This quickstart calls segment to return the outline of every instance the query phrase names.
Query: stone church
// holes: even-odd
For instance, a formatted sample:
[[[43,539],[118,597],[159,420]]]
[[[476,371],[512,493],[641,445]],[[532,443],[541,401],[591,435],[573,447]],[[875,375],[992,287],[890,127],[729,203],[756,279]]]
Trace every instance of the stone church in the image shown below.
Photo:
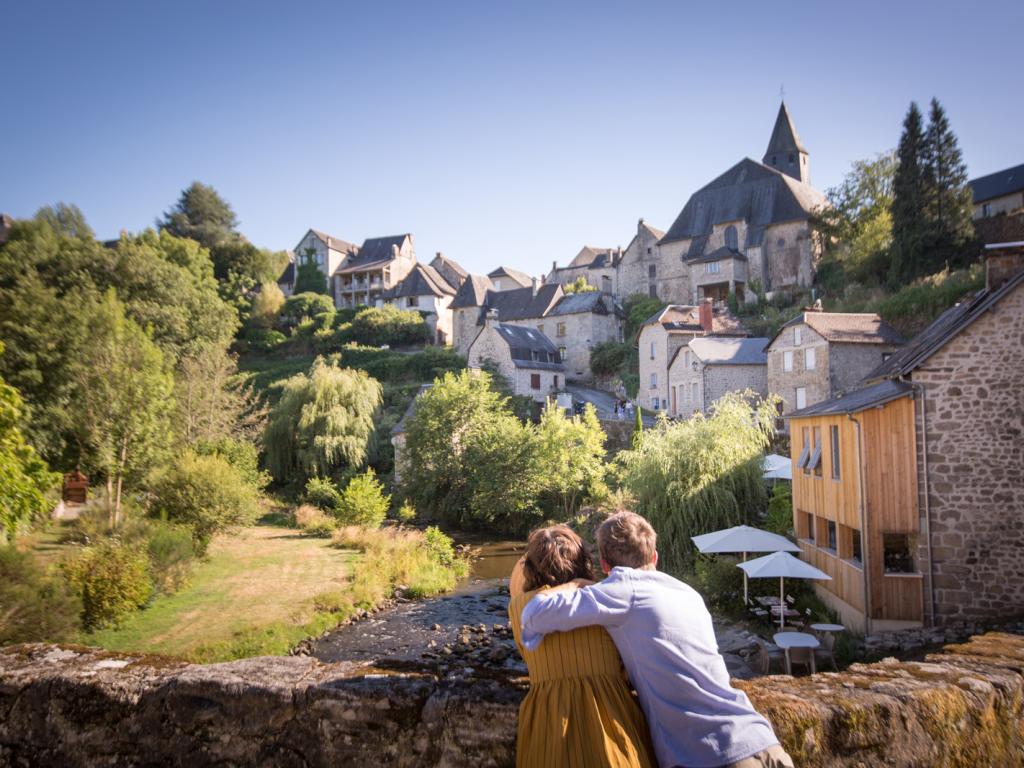
[[[740,300],[753,300],[754,294],[810,285],[820,250],[808,222],[813,212],[827,202],[823,194],[810,185],[809,155],[796,130],[786,105],[782,102],[761,163],[746,157],[693,194],[667,232],[662,232],[640,218],[635,236],[624,251],[594,254],[602,267],[614,259],[614,292],[621,297],[637,294],[652,295],[668,303],[698,305],[704,297],[723,301],[733,290]],[[554,268],[547,281],[565,283],[583,274],[598,288],[605,289],[605,285],[592,282],[578,255],[570,268]]]

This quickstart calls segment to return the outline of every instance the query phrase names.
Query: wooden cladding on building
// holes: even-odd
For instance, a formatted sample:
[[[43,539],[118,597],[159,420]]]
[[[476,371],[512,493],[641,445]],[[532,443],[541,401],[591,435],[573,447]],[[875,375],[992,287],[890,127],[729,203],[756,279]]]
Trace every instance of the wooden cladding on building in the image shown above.
[[[918,622],[923,618],[923,582],[913,562],[919,526],[914,399],[909,395],[856,412],[796,417],[789,423],[792,442],[794,524],[805,559],[833,577],[820,585],[860,612],[865,611],[864,564],[866,559],[872,619]],[[861,512],[861,495],[864,499],[863,522]]]

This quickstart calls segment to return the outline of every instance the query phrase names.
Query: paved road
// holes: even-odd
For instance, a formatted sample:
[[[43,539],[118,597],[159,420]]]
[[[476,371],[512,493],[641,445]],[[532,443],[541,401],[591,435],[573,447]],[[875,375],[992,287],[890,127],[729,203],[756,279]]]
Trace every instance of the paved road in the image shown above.
[[[610,420],[616,419],[614,408],[614,404],[616,397],[613,393],[572,384],[566,386],[566,390],[576,399],[593,404],[597,411],[599,418]],[[645,426],[654,426],[655,418],[645,414],[643,418]]]

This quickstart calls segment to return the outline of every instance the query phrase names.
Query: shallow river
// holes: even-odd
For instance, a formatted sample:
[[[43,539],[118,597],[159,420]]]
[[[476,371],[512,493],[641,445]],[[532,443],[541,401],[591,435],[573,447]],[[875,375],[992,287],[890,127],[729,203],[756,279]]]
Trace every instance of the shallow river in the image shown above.
[[[526,673],[515,649],[508,628],[508,578],[513,566],[525,550],[525,542],[489,540],[460,533],[456,538],[457,543],[470,547],[471,574],[451,593],[427,600],[400,600],[392,607],[331,632],[312,643],[310,654],[323,661],[368,661],[384,667],[438,666],[442,672],[471,666]]]

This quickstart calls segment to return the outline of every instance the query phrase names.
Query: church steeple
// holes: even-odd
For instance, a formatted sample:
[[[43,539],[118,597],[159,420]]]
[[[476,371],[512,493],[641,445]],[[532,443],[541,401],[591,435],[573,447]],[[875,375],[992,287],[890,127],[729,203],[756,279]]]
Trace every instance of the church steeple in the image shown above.
[[[781,102],[779,110],[764,159],[763,163],[780,171],[804,183],[810,183],[809,168],[809,154],[802,144],[785,103]]]

